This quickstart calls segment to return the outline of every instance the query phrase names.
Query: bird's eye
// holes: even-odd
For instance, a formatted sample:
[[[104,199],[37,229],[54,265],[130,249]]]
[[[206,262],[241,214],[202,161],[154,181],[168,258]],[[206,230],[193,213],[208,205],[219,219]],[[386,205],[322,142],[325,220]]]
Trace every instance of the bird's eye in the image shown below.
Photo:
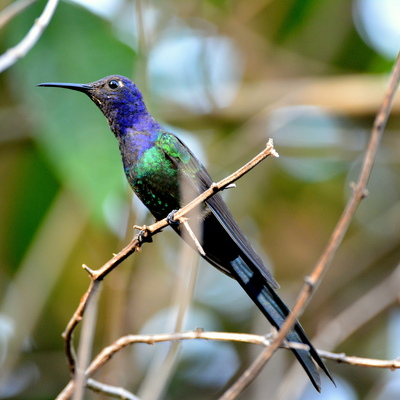
[[[110,89],[114,89],[118,88],[119,84],[120,83],[116,80],[112,80],[108,82],[108,85]]]

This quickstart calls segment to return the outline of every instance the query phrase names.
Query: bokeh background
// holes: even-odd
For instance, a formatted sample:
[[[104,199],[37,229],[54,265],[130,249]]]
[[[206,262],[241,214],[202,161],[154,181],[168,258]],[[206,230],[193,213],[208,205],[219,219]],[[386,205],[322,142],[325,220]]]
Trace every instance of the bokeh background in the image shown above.
[[[396,0],[250,0],[166,0],[140,1],[108,0],[61,1],[48,28],[31,52],[0,76],[0,398],[23,399],[53,399],[69,380],[61,334],[90,282],[81,264],[97,269],[133,237],[132,224],[151,224],[152,218],[133,196],[123,177],[118,148],[103,116],[85,96],[75,92],[36,87],[36,83],[53,81],[87,83],[115,73],[128,76],[138,84],[153,115],[190,145],[217,181],[235,170],[263,148],[268,138],[273,137],[280,159],[269,158],[224,194],[233,214],[281,283],[280,295],[291,306],[305,278],[320,256],[350,194],[350,183],[356,180],[375,114],[381,101],[400,42],[400,5]],[[399,357],[400,316],[395,272],[400,258],[400,102],[397,98],[382,142],[369,186],[370,196],[363,202],[330,269],[301,319],[305,329],[318,348],[364,357],[390,359]],[[170,332],[174,327],[176,292],[182,243],[167,229],[139,254],[135,254],[105,279],[101,295],[93,354],[123,334]],[[399,372],[357,367],[326,361],[339,387],[324,381],[322,395],[316,394],[288,351],[280,350],[240,399],[296,399],[387,400],[400,398]],[[261,350],[252,345],[195,341],[182,344],[170,379],[159,399],[217,399]],[[234,282],[201,262],[193,299],[184,328],[267,334],[271,327]],[[145,399],[157,398],[151,390],[158,381],[157,369],[168,346],[136,345],[118,355],[96,378],[128,389]],[[0,29],[1,53],[20,41],[43,10],[45,1],[37,1]],[[87,391],[86,399],[102,397]],[[11,2],[2,0],[1,10]]]

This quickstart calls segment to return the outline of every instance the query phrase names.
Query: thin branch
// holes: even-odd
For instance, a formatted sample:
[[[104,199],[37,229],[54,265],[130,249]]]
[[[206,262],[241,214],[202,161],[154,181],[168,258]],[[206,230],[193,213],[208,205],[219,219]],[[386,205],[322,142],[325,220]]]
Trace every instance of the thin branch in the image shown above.
[[[236,181],[256,166],[267,157],[271,155],[275,157],[279,157],[279,155],[274,148],[272,139],[269,139],[266,148],[250,161],[241,168],[234,173],[217,183],[215,183],[207,190],[203,194],[199,196],[187,205],[174,214],[174,219],[177,220],[185,215],[196,206],[201,204],[215,193],[224,189]]]
[[[391,107],[396,90],[399,84],[400,76],[400,53],[393,68],[389,85],[387,89],[379,111],[374,122],[369,143],[365,155],[360,175],[357,183],[353,187],[353,193],[346,206],[331,236],[325,249],[313,270],[312,274],[307,278],[292,310],[285,322],[279,331],[273,343],[262,352],[253,363],[233,385],[221,396],[219,400],[231,400],[237,398],[243,391],[256,377],[292,328],[296,320],[304,309],[312,294],[319,284],[327,270],[349,226],[353,216],[359,205],[362,199],[366,198],[367,192],[366,187],[370,176],[380,141],[390,114]]]
[[[101,393],[106,394],[111,397],[127,400],[139,400],[139,398],[127,390],[123,388],[110,385],[99,382],[92,379],[87,379],[87,385],[92,391]]]
[[[77,367],[75,377],[75,387],[76,389],[74,393],[73,400],[82,400],[84,397],[84,393],[87,381],[85,375],[85,371],[91,359],[93,343],[94,338],[97,314],[99,296],[100,294],[100,281],[93,281],[94,285],[91,291],[90,303],[89,300],[86,305],[86,317],[82,325],[77,356]]]
[[[187,218],[182,218],[181,221],[185,227],[189,236],[194,243],[198,251],[201,256],[205,256],[206,254],[203,249],[200,243],[195,234],[191,228],[188,222],[187,223]]]
[[[138,335],[127,335],[120,338],[109,346],[104,348],[95,358],[86,371],[87,377],[90,377],[109,361],[117,352],[130,345],[139,343],[152,345],[156,343],[190,340],[207,340],[237,342],[251,344],[267,347],[275,340],[273,335],[261,335],[241,333],[237,333],[204,331],[200,329],[184,332],[160,334]],[[379,368],[400,369],[400,360],[384,360],[347,356],[342,353],[335,353],[319,350],[318,354],[325,358],[353,365],[359,365]],[[304,349],[305,345],[295,342],[288,342],[280,347],[287,349]]]
[[[36,43],[39,39],[42,34],[49,23],[53,15],[58,4],[59,0],[49,0],[46,5],[40,17],[36,19],[32,27],[24,38],[15,46],[9,49],[3,54],[0,57],[0,73],[2,72],[18,61],[18,59],[23,58],[31,49]]]
[[[182,332],[185,321],[193,298],[198,269],[199,259],[197,254],[193,250],[182,241],[180,245],[181,247],[179,263],[174,284],[173,298],[172,298],[168,320],[166,326],[173,326],[171,333]],[[178,364],[178,358],[182,348],[182,343],[177,341],[169,344],[167,353],[164,348],[155,351],[150,364],[137,392],[137,395],[145,399],[160,399],[165,397],[164,394]],[[182,194],[185,200],[185,189]],[[183,237],[188,233],[183,231]],[[199,222],[198,216],[196,216],[196,221]]]
[[[308,282],[315,288],[317,284],[329,265],[346,232],[351,220],[361,201],[368,195],[367,186],[378,149],[380,141],[388,120],[394,96],[400,80],[400,53],[393,68],[389,85],[387,89],[380,108],[376,116],[373,126],[369,143],[365,155],[360,174],[357,183],[353,185],[353,192],[341,217],[331,237],[325,250],[317,263]]]
[[[74,313],[65,330],[62,335],[63,340],[64,338],[65,349],[66,355],[72,377],[75,374],[76,358],[75,350],[73,346],[73,333],[76,327],[80,322],[82,320],[85,309],[88,302],[91,297],[91,293],[96,291],[96,286],[98,285],[95,280],[91,280],[89,288],[86,293],[82,297],[78,307]]]
[[[137,234],[128,245],[96,271],[83,264],[83,268],[89,273],[91,280],[88,290],[82,297],[78,306],[62,335],[65,343],[65,347],[66,355],[72,377],[74,376],[76,367],[76,357],[73,342],[73,334],[77,326],[81,321],[85,312],[87,305],[94,293],[98,282],[102,281],[111,271],[137,250],[140,250],[142,244],[146,241],[151,241],[151,237],[155,234],[159,232],[168,225],[167,219],[163,219],[150,226],[141,227],[142,233],[141,240]],[[277,157],[280,155],[274,150],[272,138],[267,144],[264,150],[237,171],[219,182],[214,184],[207,190],[201,194],[195,199],[174,214],[174,220],[182,220],[186,214],[215,194],[230,185],[244,175],[270,155]]]
[[[393,371],[399,369],[400,369],[400,360],[399,358],[391,360],[385,360],[366,358],[359,357],[353,356],[348,356],[344,353],[332,353],[327,351],[319,350],[318,352],[321,357],[334,361],[338,363],[345,363],[354,366],[369,367],[376,368],[389,369]]]
[[[19,0],[12,3],[2,10],[0,14],[0,28],[2,28],[15,17],[24,10],[31,5],[37,1],[38,0]]]
[[[126,347],[135,344],[141,343],[151,345],[156,343],[181,341],[188,340],[207,340],[237,342],[259,345],[265,347],[270,346],[272,342],[275,342],[273,335],[264,336],[260,335],[241,333],[213,332],[206,332],[198,329],[192,331],[172,333],[141,335],[127,335],[120,338],[107,347],[103,348],[101,352],[96,356],[85,372],[86,379],[91,383],[91,377],[103,367],[113,356]],[[359,366],[392,369],[400,369],[400,360],[383,360],[355,357],[349,357],[342,353],[338,354],[325,351],[317,350],[320,356],[337,362],[349,364],[355,366]],[[75,383],[72,379],[56,399],[67,399],[73,394]],[[304,349],[304,344],[291,342],[281,346],[279,346],[287,349],[291,348]]]

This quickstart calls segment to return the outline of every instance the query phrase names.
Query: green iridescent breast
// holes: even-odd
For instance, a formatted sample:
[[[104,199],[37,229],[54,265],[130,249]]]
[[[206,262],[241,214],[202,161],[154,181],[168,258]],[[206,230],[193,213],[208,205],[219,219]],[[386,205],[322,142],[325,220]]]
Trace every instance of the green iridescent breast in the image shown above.
[[[173,163],[167,159],[164,153],[160,148],[152,147],[144,152],[141,158],[135,166],[131,169],[128,179],[132,187],[139,198],[157,219],[163,218],[171,211],[180,207],[179,172]]]
[[[125,170],[129,181],[136,194],[145,205],[157,219],[164,218],[170,211],[181,208],[181,191],[182,185],[189,187],[195,198],[197,194],[193,183],[197,169],[191,165],[191,155],[184,144],[175,136],[165,131],[161,131],[152,146],[143,151],[139,158],[135,163]]]

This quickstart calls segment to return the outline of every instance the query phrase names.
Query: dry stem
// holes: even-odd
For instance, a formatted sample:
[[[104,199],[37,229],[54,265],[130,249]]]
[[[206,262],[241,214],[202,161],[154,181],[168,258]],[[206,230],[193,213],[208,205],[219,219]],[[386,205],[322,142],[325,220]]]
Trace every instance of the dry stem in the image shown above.
[[[49,23],[53,15],[58,4],[58,0],[49,0],[46,5],[40,17],[35,20],[34,24],[25,37],[15,46],[7,50],[4,54],[0,56],[0,73],[11,66],[27,54],[36,43]]]

